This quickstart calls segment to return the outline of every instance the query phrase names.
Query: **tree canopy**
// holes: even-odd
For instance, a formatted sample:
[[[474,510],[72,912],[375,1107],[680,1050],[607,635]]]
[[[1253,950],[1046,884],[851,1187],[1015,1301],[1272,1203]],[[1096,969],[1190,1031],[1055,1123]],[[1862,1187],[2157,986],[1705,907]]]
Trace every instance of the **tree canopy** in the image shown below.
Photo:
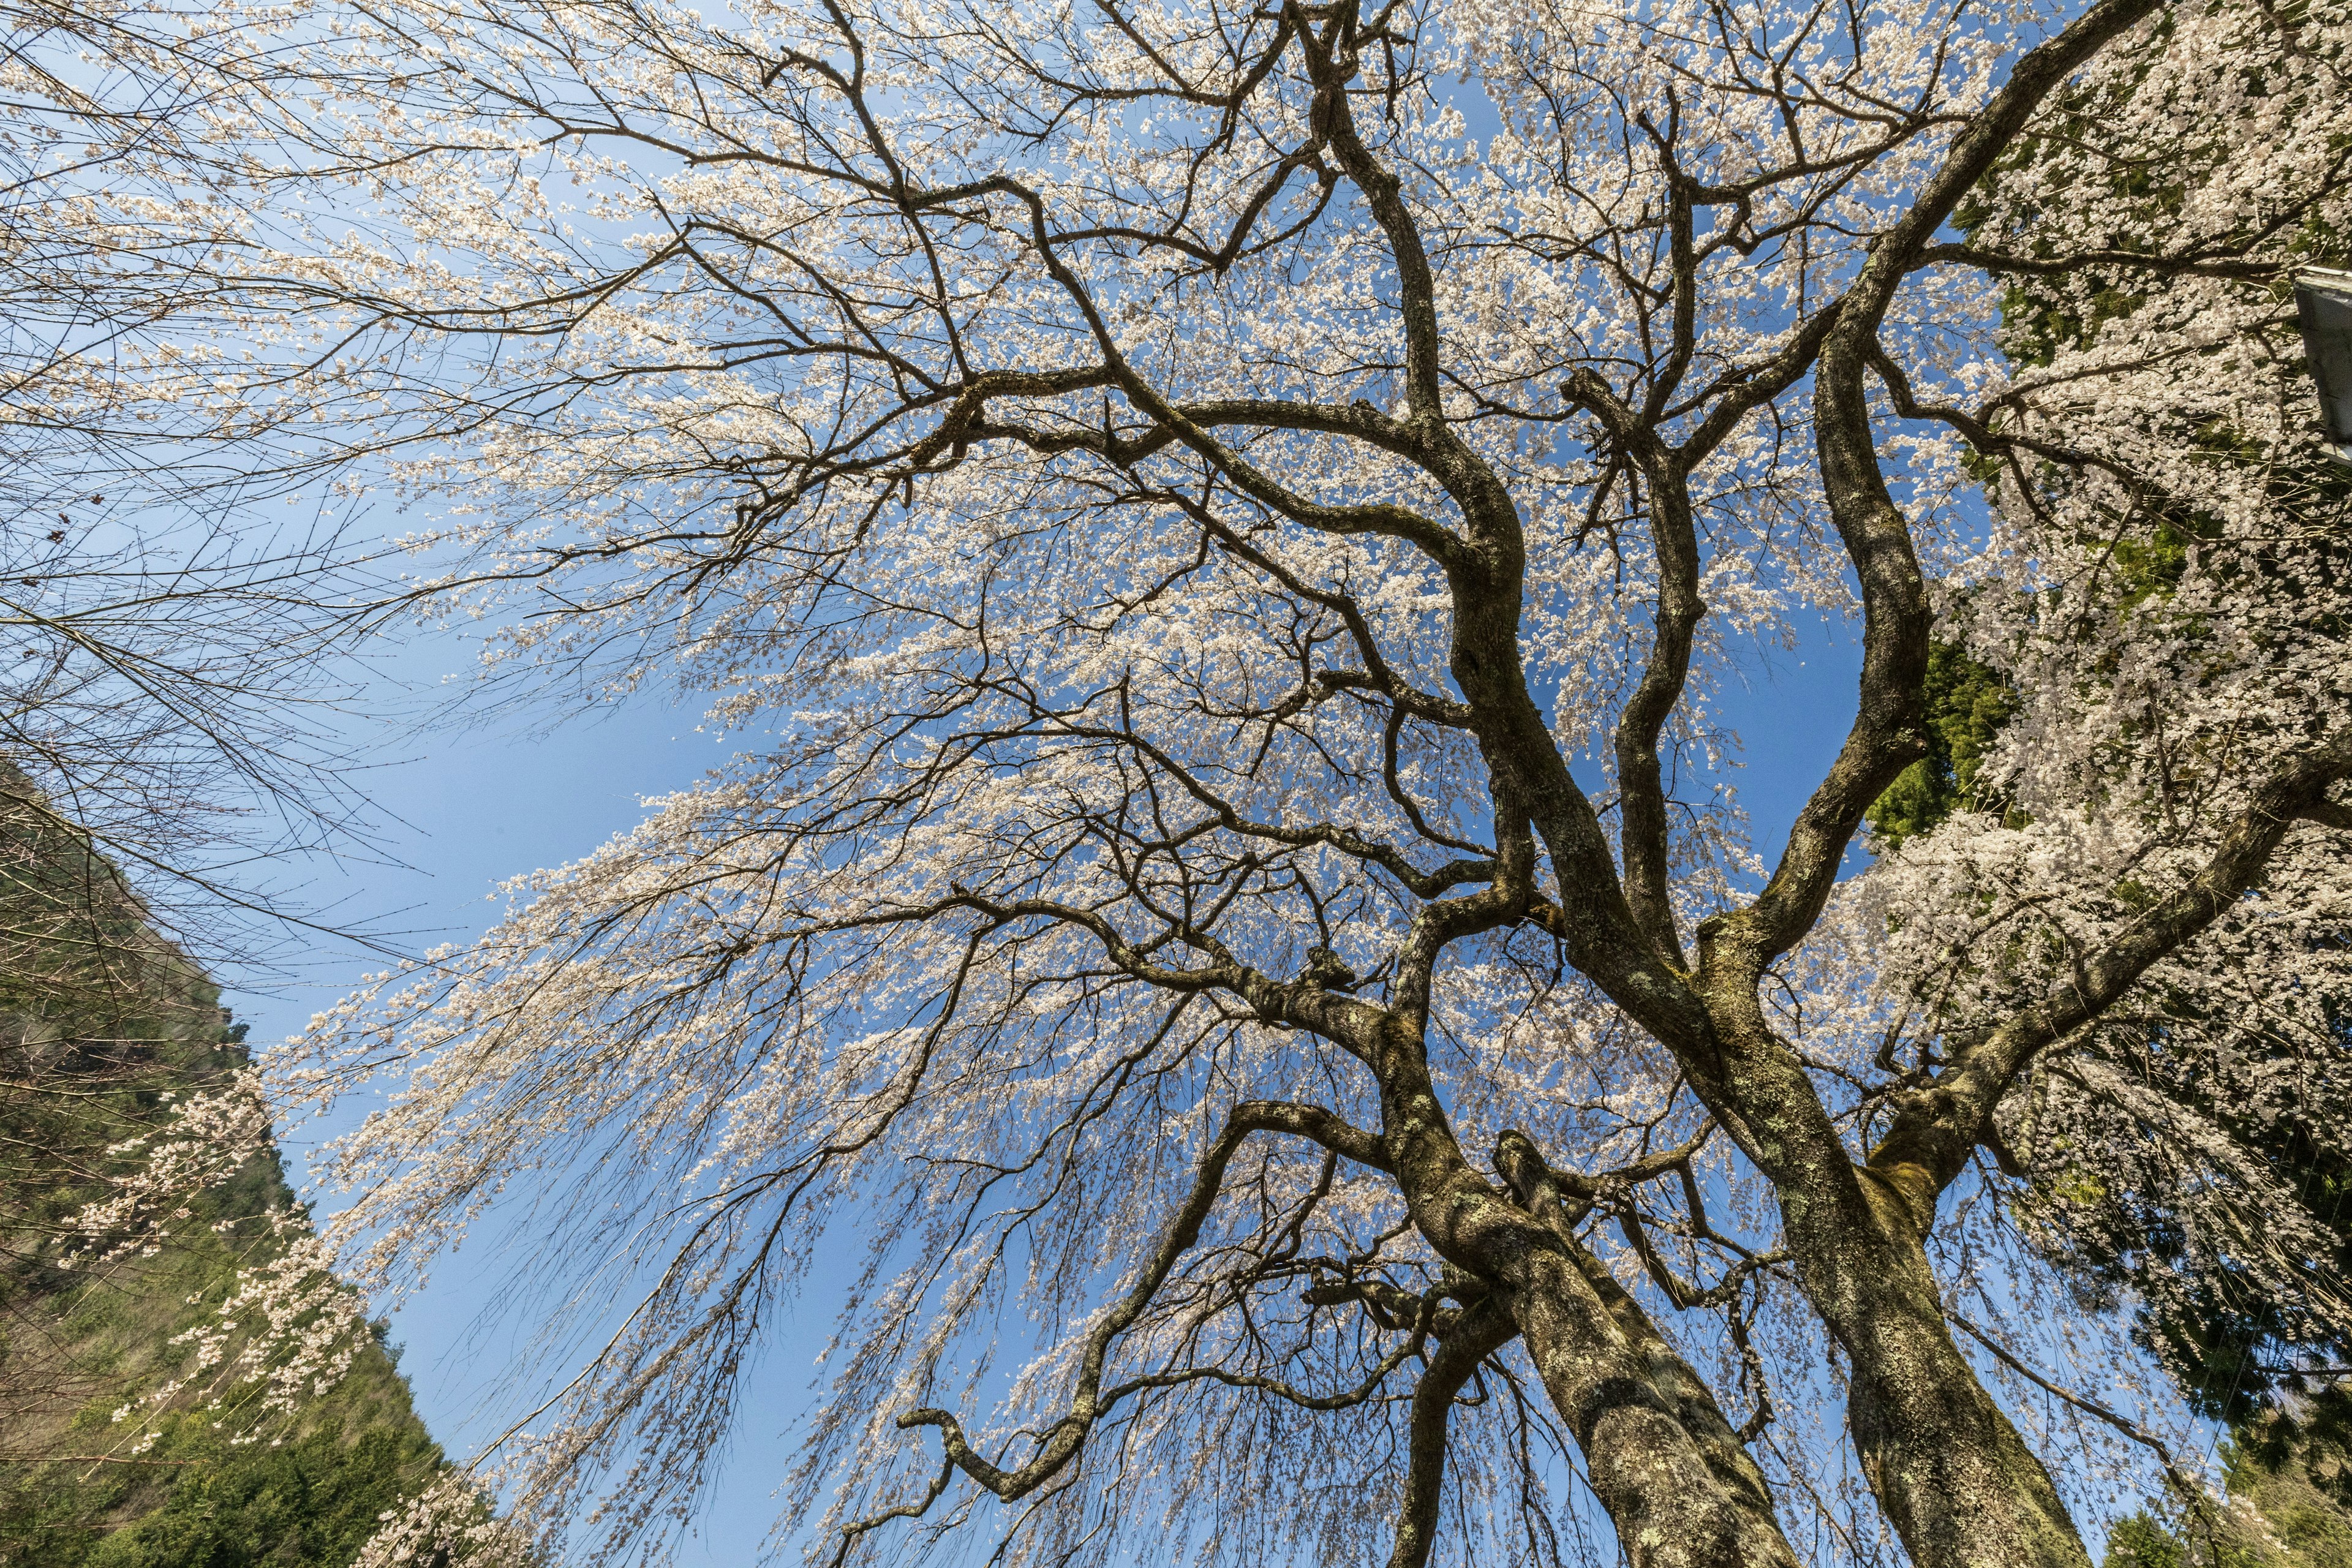
[[[216,179],[176,206],[94,194],[89,216],[197,256],[224,324],[152,351],[154,397],[208,407],[284,480],[391,487],[435,517],[396,607],[479,616],[502,631],[492,672],[604,695],[677,680],[742,741],[733,762],[593,857],[523,881],[504,923],[328,1011],[274,1066],[282,1094],[326,1101],[397,1072],[397,1092],[334,1150],[351,1264],[380,1288],[413,1280],[501,1194],[528,1193],[557,1327],[552,1397],[483,1460],[524,1513],[615,1555],[688,1518],[790,1294],[821,1293],[838,1325],[785,1507],[821,1558],[976,1547],[1020,1563],[1224,1558],[1679,1563],[2082,1564],[2079,1518],[2135,1463],[2174,1468],[2159,1405],[2037,1259],[2034,1205],[2109,1179],[2146,1118],[2152,1048],[2196,1061],[2229,1117],[2339,1121],[2347,717],[2344,486],[2325,473],[2287,283],[2346,232],[2346,11],[2338,5],[1635,4],[819,1],[701,13],[644,0],[322,4],[256,13],[272,74],[203,119]],[[1755,658],[1822,615],[1858,623],[1864,658],[1848,734],[1780,840],[1749,842],[1721,693]],[[2329,1237],[2302,1191],[2190,1121],[2187,1152],[2273,1206],[2259,1242],[2308,1279]],[[2045,279],[2064,328],[2002,351],[2003,278]],[[1841,879],[1866,816],[1908,776],[1927,793],[1866,872]],[[1928,697],[1975,668],[1987,703],[1957,731],[1931,722]],[[1589,1495],[1615,1542],[1578,1532]]]

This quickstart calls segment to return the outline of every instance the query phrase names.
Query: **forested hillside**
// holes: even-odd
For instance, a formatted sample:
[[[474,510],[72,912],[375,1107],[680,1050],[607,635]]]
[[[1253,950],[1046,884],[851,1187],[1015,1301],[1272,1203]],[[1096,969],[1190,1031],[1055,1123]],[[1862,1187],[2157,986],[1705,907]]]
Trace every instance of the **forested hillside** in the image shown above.
[[[443,1465],[387,1350],[343,1312],[319,1309],[339,1288],[315,1273],[299,1292],[261,1290],[256,1281],[285,1282],[288,1248],[309,1230],[261,1122],[244,1148],[204,1123],[235,1096],[247,1053],[212,983],[144,921],[136,900],[62,818],[13,773],[0,777],[0,1563],[11,1568],[349,1564],[383,1514],[422,1489]]]

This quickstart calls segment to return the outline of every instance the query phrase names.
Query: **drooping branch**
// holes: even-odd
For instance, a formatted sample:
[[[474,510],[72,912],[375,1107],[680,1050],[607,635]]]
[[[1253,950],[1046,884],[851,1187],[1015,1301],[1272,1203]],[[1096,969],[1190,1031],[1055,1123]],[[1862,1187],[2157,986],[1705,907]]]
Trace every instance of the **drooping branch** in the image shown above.
[[[1066,1412],[1045,1429],[1033,1458],[1007,1469],[972,1449],[956,1415],[929,1406],[904,1412],[896,1420],[899,1428],[938,1427],[948,1461],[1004,1501],[1017,1500],[1050,1480],[1078,1453],[1096,1422],[1122,1397],[1139,1391],[1201,1378],[1274,1391],[1276,1380],[1239,1376],[1213,1368],[1143,1375],[1105,1391],[1103,1381],[1111,1346],[1144,1312],[1181,1257],[1192,1245],[1221,1192],[1224,1172],[1234,1152],[1253,1131],[1277,1131],[1305,1136],[1349,1158],[1387,1165],[1381,1141],[1318,1107],[1256,1100],[1237,1106],[1202,1157],[1190,1194],[1164,1228],[1159,1244],[1127,1293],[1096,1323],[1084,1344],[1076,1390]],[[1361,1387],[1350,1393],[1322,1397],[1290,1394],[1296,1402],[1324,1409],[1360,1401],[1421,1345],[1428,1333],[1427,1314],[1436,1310],[1433,1297],[1407,1344],[1382,1360]]]
[[[2291,760],[2252,791],[2248,804],[2227,825],[2201,869],[2157,901],[2103,947],[2076,964],[2070,980],[1956,1055],[1930,1083],[1900,1097],[1888,1132],[1870,1155],[1869,1168],[1905,1193],[1921,1226],[1931,1221],[1936,1195],[1958,1176],[1972,1151],[1985,1141],[1999,1101],[2033,1057],[2098,1017],[2148,969],[2204,931],[2236,905],[2259,879],[2271,856],[2297,819],[2327,805],[2326,794],[2336,781],[2352,775],[2352,737],[2339,737]]]
[[[891,1507],[844,1526],[830,1568],[842,1568],[853,1548],[866,1535],[898,1519],[921,1519],[944,1493],[957,1468],[952,1458],[944,1459],[921,1497]]]
[[[1408,1468],[1389,1568],[1424,1568],[1435,1542],[1449,1440],[1448,1430],[1453,1406],[1462,1389],[1487,1358],[1517,1337],[1517,1326],[1491,1296],[1464,1310],[1453,1331],[1444,1338],[1415,1388],[1410,1412]]]
[[[2095,1417],[2153,1453],[2179,1499],[2202,1502],[2207,1490],[2181,1468],[2168,1447],[2137,1422],[2055,1382],[2038,1372],[1991,1336],[1958,1313],[1948,1310],[1948,1320],[2015,1373],[2067,1405]]]

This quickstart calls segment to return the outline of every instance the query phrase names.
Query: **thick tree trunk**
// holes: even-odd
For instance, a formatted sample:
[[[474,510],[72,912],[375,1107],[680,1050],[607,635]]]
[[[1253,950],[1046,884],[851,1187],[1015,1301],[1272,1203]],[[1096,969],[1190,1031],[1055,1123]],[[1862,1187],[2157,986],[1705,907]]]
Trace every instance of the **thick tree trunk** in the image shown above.
[[[1626,1558],[1636,1568],[1795,1568],[1797,1559],[1780,1531],[1767,1487],[1699,1377],[1553,1215],[1534,1215],[1469,1168],[1429,1082],[1417,1037],[1399,1020],[1382,1052],[1383,1141],[1419,1229],[1442,1256],[1491,1283],[1525,1342],[1547,1393],[1580,1447],[1591,1486],[1612,1518]]]
[[[1874,1493],[1918,1568],[2088,1568],[2086,1551],[2046,1469],[1992,1400],[1949,1334],[1925,1250],[1909,1227],[1906,1201],[1872,1173],[1857,1172],[1855,1198],[1871,1212],[1828,1226],[1799,1220],[1801,1207],[1821,1212],[1833,1205],[1783,1204],[1803,1287],[1851,1361],[1849,1412],[1855,1447]]]
[[[1735,1016],[1742,1041],[1703,1092],[1748,1130],[1749,1152],[1776,1187],[1787,1243],[1804,1293],[1850,1361],[1850,1428],[1872,1489],[1917,1568],[2088,1568],[2087,1553],[2050,1476],[1992,1400],[1951,1337],[1922,1239],[1933,1225],[1935,1184],[1857,1167],[1852,1161],[1802,1068],[1763,1027],[1760,1016]]]
[[[1558,1244],[1528,1255],[1507,1300],[1550,1397],[1580,1445],[1593,1489],[1608,1510],[1628,1559],[1642,1568],[1792,1568],[1798,1560],[1781,1534],[1764,1480],[1701,1381],[1625,1294],[1612,1284],[1593,1261]]]

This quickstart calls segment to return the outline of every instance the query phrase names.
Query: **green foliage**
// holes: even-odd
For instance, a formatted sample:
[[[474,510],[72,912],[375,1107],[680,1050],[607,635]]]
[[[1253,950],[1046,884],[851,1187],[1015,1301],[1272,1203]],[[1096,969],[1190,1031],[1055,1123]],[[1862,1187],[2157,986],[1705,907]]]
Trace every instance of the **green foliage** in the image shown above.
[[[2303,1391],[2304,1381],[2292,1370],[2300,1359],[2341,1365],[2352,1344],[2281,1342],[2281,1303],[2225,1264],[2189,1275],[2180,1300],[2145,1316],[2147,1335],[2177,1366],[2190,1404],[2206,1415],[2241,1425]],[[2309,1213],[2327,1218],[2325,1252],[2302,1261],[2313,1286],[2338,1288],[2352,1269],[2352,1149],[2346,1148],[2343,1128],[2320,1128],[2282,1116],[2274,1126],[2215,1107],[2210,1114],[2244,1151],[2292,1173]],[[2178,1237],[2162,1223],[2168,1194],[2145,1194],[2150,1211],[2146,1235],[2151,1258],[2169,1262],[2179,1256]],[[2352,1396],[2338,1387],[2325,1387],[2304,1405],[2304,1420],[2341,1431]],[[2091,1260],[2121,1279],[2133,1265],[2130,1259]]]
[[[1880,845],[1891,850],[1907,837],[1930,830],[1958,809],[1998,809],[2000,803],[1978,792],[1978,778],[1986,753],[2014,705],[2013,692],[1999,672],[1971,658],[1960,646],[1938,640],[1932,645],[1924,693],[1929,753],[1906,770],[1870,808],[1867,817]]]
[[[340,1384],[308,1407],[291,1429],[257,1428],[236,1410],[176,1409],[163,1419],[162,1438],[145,1455],[125,1455],[112,1410],[171,1358],[166,1341],[223,1296],[248,1247],[205,1226],[107,1287],[17,1302],[19,1320],[42,1317],[101,1390],[48,1432],[33,1457],[0,1467],[0,1568],[150,1568],[275,1564],[340,1568],[351,1561],[381,1513],[425,1488],[441,1466],[441,1457],[410,1406],[408,1392],[385,1350],[371,1343]],[[252,1166],[210,1197],[229,1213],[288,1201],[274,1159]]]
[[[208,1016],[217,994],[194,964],[152,930],[138,900],[118,872],[19,771],[0,758],[0,1013],[21,1029],[147,1040],[180,1031],[171,1026]]]
[[[437,1455],[422,1432],[377,1426],[347,1442],[339,1428],[318,1431],[289,1445],[226,1455],[172,1490],[163,1509],[102,1542],[88,1561],[92,1568],[246,1568],[250,1565],[338,1565],[348,1563],[375,1529],[378,1515],[398,1502],[404,1477],[420,1480],[433,1470]]]
[[[2145,1510],[2119,1521],[2110,1530],[2102,1568],[2182,1568],[2186,1562],[2184,1543]]]
[[[2239,1440],[2222,1445],[2227,1503],[2200,1502],[2185,1518],[2166,1521],[2147,1509],[2118,1521],[2110,1530],[2103,1568],[2352,1568],[2352,1515],[2326,1482],[2342,1453],[2313,1441],[2308,1424],[2273,1414],[2242,1428]]]
[[[37,1268],[14,1270],[11,1318],[62,1347],[88,1397],[61,1420],[44,1420],[37,1403],[24,1401],[45,1431],[19,1462],[0,1464],[0,1568],[340,1568],[350,1563],[383,1512],[425,1488],[443,1459],[411,1407],[408,1391],[384,1348],[371,1342],[339,1384],[307,1408],[290,1429],[255,1428],[237,1410],[180,1409],[164,1417],[162,1438],[145,1455],[124,1454],[112,1411],[173,1361],[170,1336],[206,1314],[231,1288],[239,1262],[251,1260],[255,1243],[237,1229],[191,1223],[173,1246],[99,1286]],[[196,1201],[196,1219],[244,1220],[292,1202],[273,1157],[255,1163]]]
[[[8,1196],[0,1212],[0,1568],[344,1568],[386,1511],[424,1489],[444,1466],[387,1352],[370,1342],[349,1373],[291,1421],[258,1422],[234,1391],[220,1409],[198,1401],[166,1411],[152,1447],[135,1453],[114,1413],[173,1374],[188,1354],[172,1337],[211,1315],[273,1243],[268,1215],[296,1205],[273,1152],[188,1200],[157,1250],[98,1269],[63,1268],[71,1217],[129,1158],[115,1146],[168,1124],[172,1104],[244,1067],[243,1030],[226,1026],[215,986],[147,925],[137,903],[100,859],[0,763],[0,1187]]]
[[[0,1501],[0,1563],[9,1568],[341,1568],[352,1562],[383,1512],[426,1484],[441,1463],[438,1451],[414,1418],[388,1420],[381,1401],[339,1394],[310,1415],[310,1430],[278,1444],[233,1445],[198,1414],[182,1414],[142,1467],[59,1464]]]
[[[2242,1463],[2252,1472],[2274,1473],[2296,1467],[2312,1486],[2339,1508],[2352,1512],[2352,1395],[2337,1385],[2242,1423],[2232,1450],[2232,1463]]]

